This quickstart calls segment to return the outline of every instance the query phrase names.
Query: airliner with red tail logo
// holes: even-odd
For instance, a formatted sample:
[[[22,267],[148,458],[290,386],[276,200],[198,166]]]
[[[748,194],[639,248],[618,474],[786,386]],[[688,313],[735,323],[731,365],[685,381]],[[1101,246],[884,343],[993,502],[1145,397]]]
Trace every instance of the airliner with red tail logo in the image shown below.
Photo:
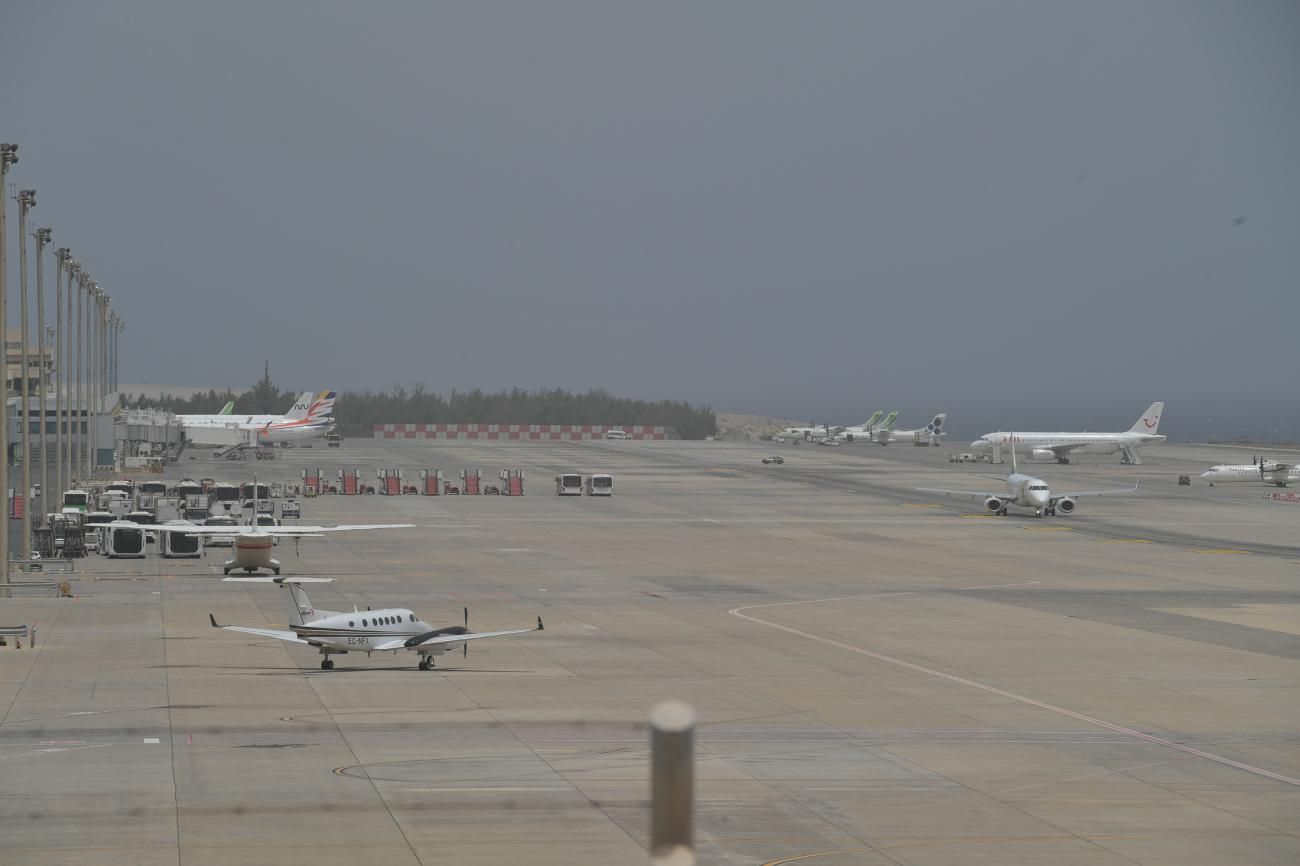
[[[986,434],[971,444],[972,450],[988,452],[996,446],[1005,447],[1013,443],[1027,448],[1033,459],[1068,464],[1072,455],[1104,455],[1121,453],[1121,463],[1137,465],[1142,463],[1139,447],[1166,441],[1167,437],[1157,433],[1164,406],[1164,402],[1154,402],[1127,432],[1033,432],[1021,433],[997,432]]]
[[[245,436],[255,432],[259,443],[297,442],[326,435],[334,429],[333,408],[337,395],[334,391],[304,392],[285,415],[177,415],[177,419],[185,429],[186,437],[195,442],[203,442],[205,433],[216,431],[238,431]]]

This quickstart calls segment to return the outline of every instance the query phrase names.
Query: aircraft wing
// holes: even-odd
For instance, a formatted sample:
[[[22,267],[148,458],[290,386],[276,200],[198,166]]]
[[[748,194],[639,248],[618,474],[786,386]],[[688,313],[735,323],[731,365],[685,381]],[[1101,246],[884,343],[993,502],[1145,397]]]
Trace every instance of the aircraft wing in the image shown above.
[[[1063,498],[1076,498],[1097,496],[1095,497],[1131,494],[1138,492],[1140,482],[1140,478],[1132,488],[1115,489],[1092,491],[1072,492],[1060,494],[1053,494],[1052,498],[1053,502]]]
[[[479,639],[530,633],[544,629],[540,616],[536,628],[462,634],[456,634],[438,635],[416,643],[408,643],[408,640],[393,640],[371,648],[374,650],[393,650],[406,648],[414,649],[442,644],[457,643]]]
[[[223,625],[217,623],[214,616],[210,613],[210,620],[213,627],[219,629],[273,638],[285,641],[305,644],[309,643],[291,631],[285,630],[266,629]]]
[[[123,527],[136,528],[153,532],[166,532],[193,535],[214,535],[225,536],[250,534],[287,537],[318,537],[324,533],[343,531],[412,528],[415,524],[390,524],[344,525],[330,527],[297,525],[291,526],[203,526],[138,524],[127,521],[115,521],[104,525],[112,527]]]
[[[939,493],[948,496],[963,496],[971,498],[988,498],[992,496],[1000,498],[1004,498],[1007,494],[996,494],[992,493],[961,490],[926,488],[912,488],[918,492]]]

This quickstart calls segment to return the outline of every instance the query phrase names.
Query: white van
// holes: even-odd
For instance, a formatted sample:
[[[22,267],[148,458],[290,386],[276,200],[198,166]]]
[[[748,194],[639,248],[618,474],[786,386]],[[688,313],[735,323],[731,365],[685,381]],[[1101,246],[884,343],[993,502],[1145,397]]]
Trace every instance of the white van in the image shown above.
[[[632,438],[630,434],[621,429],[610,429],[605,432],[604,437],[607,440],[631,440]]]

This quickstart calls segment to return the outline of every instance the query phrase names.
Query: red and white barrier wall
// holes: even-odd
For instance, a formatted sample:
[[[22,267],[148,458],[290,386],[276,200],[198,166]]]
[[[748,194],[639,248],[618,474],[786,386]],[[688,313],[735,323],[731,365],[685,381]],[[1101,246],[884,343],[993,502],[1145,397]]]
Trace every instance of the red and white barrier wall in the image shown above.
[[[445,440],[464,439],[518,441],[541,440],[603,440],[606,430],[623,430],[634,440],[658,440],[678,438],[674,427],[660,426],[572,425],[438,424],[378,424],[373,426],[373,437],[377,439],[436,439]]]

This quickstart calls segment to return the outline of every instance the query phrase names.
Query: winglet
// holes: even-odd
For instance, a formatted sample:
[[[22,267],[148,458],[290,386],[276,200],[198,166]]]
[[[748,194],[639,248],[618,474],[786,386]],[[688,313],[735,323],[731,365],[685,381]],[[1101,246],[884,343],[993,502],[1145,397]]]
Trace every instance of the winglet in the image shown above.
[[[537,631],[545,630],[542,619],[539,615],[538,620]]]
[[[209,616],[212,627],[217,628],[222,628],[216,621],[214,615],[210,613]]]

